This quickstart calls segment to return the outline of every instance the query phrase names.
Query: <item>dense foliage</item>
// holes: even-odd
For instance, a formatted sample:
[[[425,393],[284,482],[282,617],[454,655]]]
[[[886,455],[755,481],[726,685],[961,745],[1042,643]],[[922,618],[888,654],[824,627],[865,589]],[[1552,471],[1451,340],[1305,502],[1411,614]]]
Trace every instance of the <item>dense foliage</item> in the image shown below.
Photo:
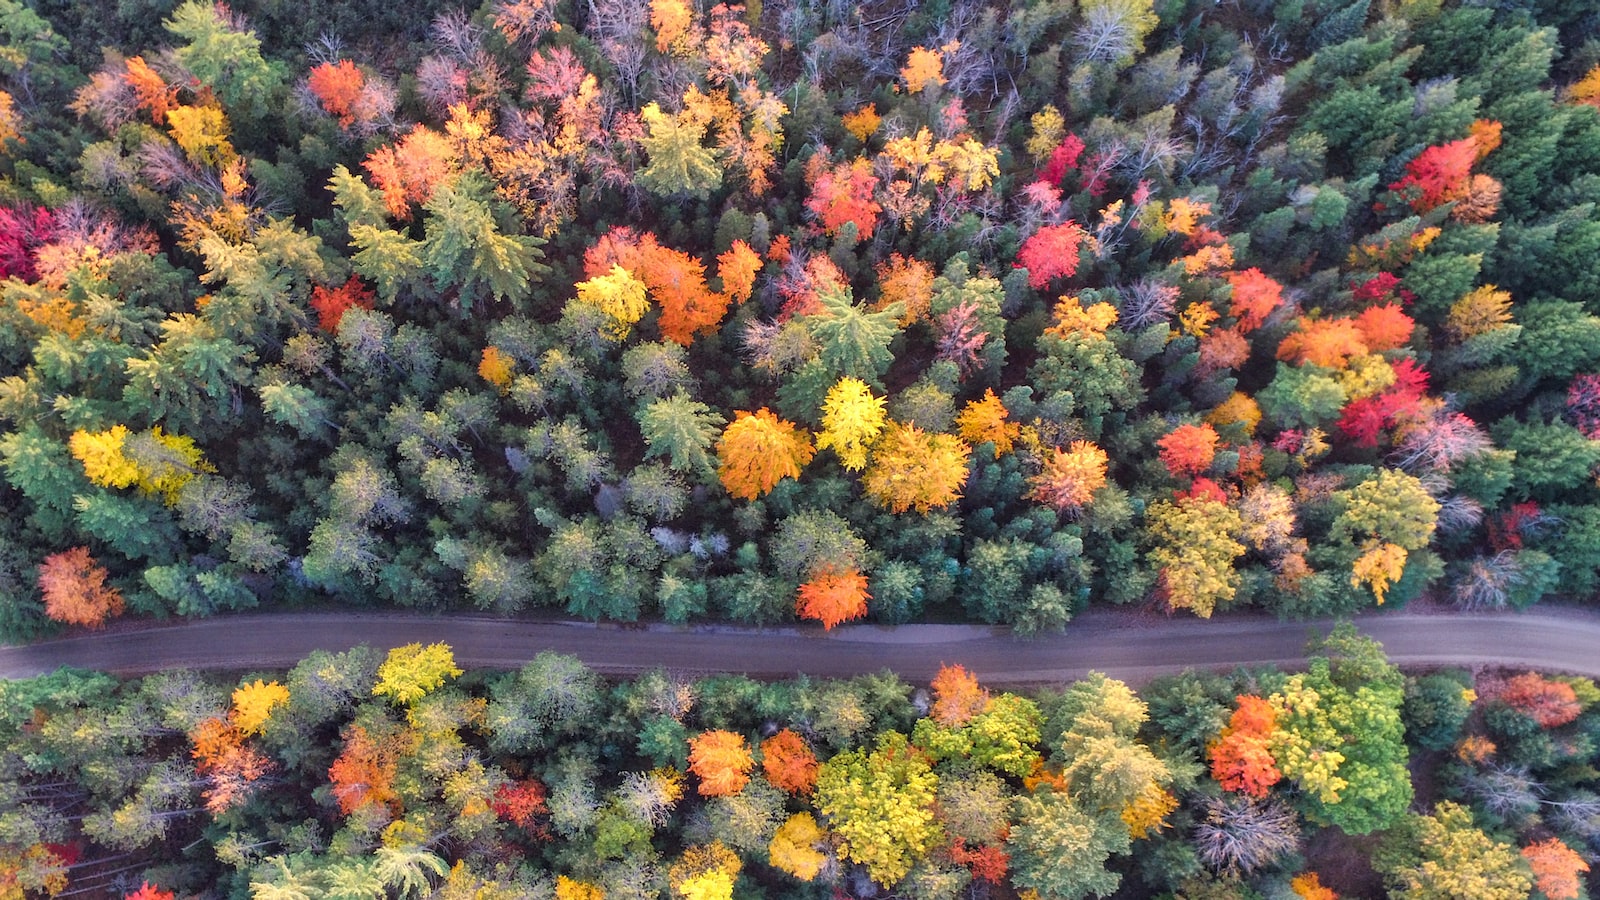
[[[1552,592],[1590,594],[1600,578],[1600,288],[1593,262],[1600,245],[1600,39],[1584,3],[950,0],[918,5],[489,0],[479,7],[349,0],[307,15],[285,3],[0,3],[0,543],[0,633],[14,640],[119,614],[178,615],[322,602],[517,611],[544,604],[583,618],[834,622],[965,617],[1036,631],[1062,628],[1087,602],[1148,602],[1200,614],[1247,605],[1299,616],[1405,602],[1431,586],[1464,608],[1522,606]]]
[[[180,670],[126,682],[80,670],[0,684],[0,897],[365,898],[806,898],[890,896],[929,900],[998,896],[1199,898],[1338,897],[1581,899],[1590,863],[1600,857],[1600,779],[1596,772],[1600,692],[1589,680],[1516,673],[1399,675],[1375,644],[1345,626],[1313,646],[1308,671],[1292,675],[1269,669],[1162,679],[1141,693],[1103,675],[1026,694],[988,689],[960,666],[943,667],[925,690],[886,672],[845,681],[756,682],[740,676],[687,677],[660,671],[608,682],[569,657],[543,653],[515,673],[460,672],[445,645],[313,654],[288,672],[251,672],[232,682]]]

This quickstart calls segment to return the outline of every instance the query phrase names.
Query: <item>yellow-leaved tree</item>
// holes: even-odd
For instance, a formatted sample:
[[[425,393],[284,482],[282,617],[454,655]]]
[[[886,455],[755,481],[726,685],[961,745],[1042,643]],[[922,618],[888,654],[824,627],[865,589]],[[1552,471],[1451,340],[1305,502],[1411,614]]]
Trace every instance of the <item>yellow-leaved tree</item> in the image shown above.
[[[418,642],[392,649],[377,671],[378,680],[372,692],[376,696],[383,696],[398,704],[409,706],[443,685],[449,679],[458,677],[464,672],[455,665],[452,650],[448,644],[436,643],[424,646]]]
[[[847,376],[840,379],[827,393],[822,408],[822,428],[817,441],[818,449],[833,448],[845,470],[858,471],[866,467],[869,446],[883,429],[885,423],[884,398],[874,397],[866,383],[856,378]]]
[[[970,445],[975,446],[992,441],[997,456],[1011,452],[1015,441],[1021,434],[1021,424],[1007,421],[1009,411],[991,389],[986,389],[985,394],[982,398],[968,402],[956,418],[956,424],[960,437]]]
[[[792,815],[779,827],[768,847],[770,865],[804,882],[809,882],[816,878],[828,857],[816,848],[825,841],[825,834],[810,813],[803,812]]]
[[[954,435],[923,431],[910,424],[889,422],[873,449],[872,464],[862,479],[866,493],[881,506],[897,514],[912,509],[924,513],[947,506],[959,499],[968,475],[969,446]]]
[[[1203,618],[1209,618],[1216,606],[1234,598],[1241,577],[1232,564],[1246,550],[1236,538],[1242,533],[1243,523],[1239,513],[1227,504],[1205,496],[1179,498],[1177,502],[1160,501],[1149,505],[1146,516],[1148,533],[1154,545],[1149,554],[1150,561],[1159,572],[1168,603],[1173,609],[1186,608]]]
[[[687,900],[731,900],[734,881],[742,866],[738,856],[719,841],[713,841],[709,844],[692,846],[686,849],[683,854],[668,870],[668,881],[675,896]]]
[[[600,311],[608,319],[602,331],[610,339],[619,343],[627,338],[632,328],[646,313],[649,307],[646,284],[620,265],[613,264],[610,272],[576,284],[576,302],[590,306]]]
[[[201,472],[215,472],[191,438],[182,435],[164,434],[159,425],[147,432],[133,433],[120,424],[101,432],[77,431],[69,439],[69,450],[83,465],[90,482],[103,487],[122,488],[137,486],[144,494],[160,495],[167,506],[175,505],[182,487]]]
[[[290,695],[288,688],[276,681],[267,682],[257,679],[253,683],[243,684],[232,693],[231,723],[244,735],[259,734],[270,718],[274,708],[289,701]]]

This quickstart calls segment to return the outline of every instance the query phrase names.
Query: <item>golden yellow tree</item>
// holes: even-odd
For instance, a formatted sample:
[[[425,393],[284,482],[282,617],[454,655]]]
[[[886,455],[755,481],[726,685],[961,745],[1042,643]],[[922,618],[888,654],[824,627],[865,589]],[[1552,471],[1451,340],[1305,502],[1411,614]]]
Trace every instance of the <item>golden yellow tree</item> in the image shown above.
[[[620,265],[613,265],[608,273],[576,284],[577,302],[594,307],[607,317],[607,324],[604,330],[609,339],[620,342],[627,338],[632,328],[649,310],[646,284]]]
[[[1063,512],[1074,512],[1088,505],[1096,491],[1106,484],[1108,457],[1104,450],[1087,441],[1074,441],[1067,449],[1055,448],[1047,457],[1040,472],[1029,480],[1030,485],[1029,498]]]
[[[1021,435],[1020,423],[1006,421],[1010,412],[990,388],[982,398],[967,403],[955,420],[960,437],[970,445],[976,446],[986,442],[993,442],[997,456],[1012,452],[1014,441]]]
[[[910,424],[889,422],[873,449],[872,464],[862,479],[865,491],[875,502],[896,514],[912,509],[924,513],[947,506],[959,499],[968,475],[969,446],[953,435],[923,431]]]
[[[242,685],[232,693],[232,709],[230,717],[233,725],[244,735],[259,734],[270,718],[274,708],[288,702],[290,698],[289,690],[277,681],[265,682],[259,679],[251,683]]]
[[[801,812],[790,816],[779,828],[769,844],[769,863],[774,867],[804,882],[816,879],[828,857],[816,847],[825,840],[825,834],[810,813]]]

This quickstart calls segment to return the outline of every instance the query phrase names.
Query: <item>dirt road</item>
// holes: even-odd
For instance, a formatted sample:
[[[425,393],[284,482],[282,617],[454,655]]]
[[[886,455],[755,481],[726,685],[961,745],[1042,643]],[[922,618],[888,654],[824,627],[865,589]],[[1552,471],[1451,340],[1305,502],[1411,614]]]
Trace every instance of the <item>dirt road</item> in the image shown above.
[[[1327,630],[1327,622],[1284,623],[1266,617],[1232,616],[1213,620],[1138,618],[1114,611],[1092,611],[1072,623],[1065,634],[1029,640],[982,626],[921,625],[900,627],[846,626],[829,633],[810,628],[760,630],[726,627],[626,627],[457,616],[439,617],[392,614],[302,613],[244,615],[169,624],[128,627],[25,646],[0,648],[0,678],[26,677],[67,665],[131,674],[170,668],[231,669],[286,668],[314,649],[343,650],[363,642],[383,649],[416,641],[449,643],[464,667],[516,668],[543,649],[573,654],[603,673],[624,674],[660,667],[691,673],[736,672],[761,677],[846,676],[888,668],[913,681],[926,680],[943,663],[960,663],[990,684],[1068,681],[1094,669],[1136,684],[1187,668],[1219,669],[1266,663],[1296,666],[1308,636]],[[1545,608],[1519,614],[1371,614],[1356,618],[1357,627],[1383,643],[1392,661],[1403,666],[1496,664],[1600,676],[1600,616],[1568,608]]]

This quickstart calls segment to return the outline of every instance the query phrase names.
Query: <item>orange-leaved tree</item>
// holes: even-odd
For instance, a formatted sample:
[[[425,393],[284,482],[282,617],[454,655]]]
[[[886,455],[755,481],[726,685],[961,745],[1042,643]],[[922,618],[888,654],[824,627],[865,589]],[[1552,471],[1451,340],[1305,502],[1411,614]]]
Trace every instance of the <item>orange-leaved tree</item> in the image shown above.
[[[717,444],[717,454],[720,462],[718,473],[723,485],[733,497],[753,500],[772,490],[782,478],[798,478],[803,466],[810,462],[815,453],[810,434],[793,423],[779,418],[763,407],[756,412],[736,411],[735,420],[727,426]]]
[[[1068,449],[1056,448],[1046,456],[1041,471],[1030,479],[1029,498],[1062,512],[1076,512],[1089,504],[1095,492],[1106,484],[1108,457],[1104,450],[1087,441],[1073,441]]]
[[[44,598],[46,616],[55,621],[94,628],[102,627],[107,619],[122,614],[125,602],[119,591],[105,583],[108,572],[94,561],[86,547],[78,547],[48,556],[38,568],[38,582]]]
[[[1575,851],[1558,838],[1552,837],[1546,840],[1529,845],[1521,849],[1521,854],[1533,871],[1538,891],[1549,900],[1575,900],[1583,895],[1582,874],[1590,870],[1589,864]]]
[[[747,785],[754,761],[743,735],[725,730],[714,730],[701,733],[689,739],[689,770],[699,778],[698,792],[705,797],[727,796],[739,793]]]
[[[786,727],[763,741],[760,746],[763,770],[768,781],[775,786],[792,794],[808,794],[815,785],[819,763],[814,753],[799,734]]]
[[[903,311],[900,320],[901,326],[907,326],[926,317],[930,312],[935,273],[931,265],[919,259],[902,257],[899,253],[892,253],[889,258],[876,267],[881,295],[874,308],[878,311],[899,303]]]
[[[867,611],[867,601],[871,596],[867,591],[867,578],[853,567],[837,568],[828,567],[817,572],[798,588],[796,613],[803,618],[819,620],[827,630],[845,621],[861,618]]]
[[[201,722],[190,735],[193,746],[191,754],[196,761],[196,771],[206,779],[207,786],[202,793],[206,809],[217,816],[246,800],[260,781],[273,770],[271,760],[245,743],[245,736],[230,720],[211,718]]]
[[[989,705],[990,699],[988,692],[981,687],[976,677],[960,665],[942,665],[930,683],[935,697],[930,714],[936,722],[949,727],[960,727],[985,711]]]
[[[1251,695],[1240,695],[1228,726],[1208,749],[1212,777],[1226,790],[1242,793],[1252,797],[1263,798],[1282,776],[1268,745],[1276,723],[1276,713],[1270,704],[1262,698]]]
[[[1529,672],[1511,678],[1500,697],[1506,704],[1532,718],[1543,728],[1559,727],[1577,719],[1583,710],[1571,685],[1549,679],[1535,672]]]
[[[1230,272],[1224,276],[1232,287],[1230,314],[1237,319],[1240,332],[1246,334],[1260,327],[1269,315],[1283,303],[1282,284],[1253,267],[1242,272]]]
[[[1157,441],[1160,457],[1171,474],[1176,477],[1195,477],[1210,467],[1215,457],[1219,436],[1210,423],[1198,425],[1187,424],[1180,426]]]
[[[402,748],[397,735],[375,735],[362,725],[351,724],[345,731],[343,749],[328,770],[332,793],[342,813],[347,815],[368,807],[381,806],[399,810],[400,798],[393,785]]]
[[[335,117],[342,128],[348,128],[355,123],[357,106],[360,101],[365,83],[364,74],[350,60],[342,59],[335,63],[326,61],[313,68],[308,74],[308,88],[317,99],[324,111]]]
[[[1278,359],[1299,364],[1309,364],[1336,369],[1344,369],[1350,358],[1369,352],[1362,333],[1352,319],[1331,319],[1313,320],[1302,317],[1299,321],[1299,330],[1286,336],[1280,343],[1277,352]]]
[[[730,249],[717,257],[718,266],[717,273],[723,284],[722,297],[734,304],[742,304],[752,296],[755,280],[764,265],[760,256],[744,240],[735,240]]]
[[[1317,872],[1306,872],[1293,878],[1290,883],[1290,888],[1293,893],[1302,900],[1338,900],[1337,894],[1332,890],[1322,885]]]

